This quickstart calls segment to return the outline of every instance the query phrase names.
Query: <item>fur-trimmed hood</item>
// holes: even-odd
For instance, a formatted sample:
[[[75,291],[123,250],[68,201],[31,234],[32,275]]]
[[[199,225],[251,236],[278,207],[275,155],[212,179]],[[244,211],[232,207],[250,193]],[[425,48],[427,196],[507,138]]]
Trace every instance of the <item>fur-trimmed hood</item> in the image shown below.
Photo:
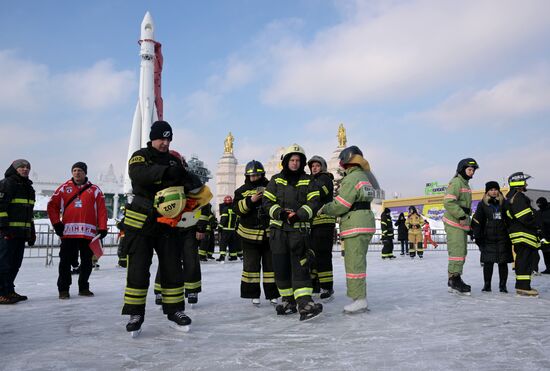
[[[503,194],[499,190],[499,192],[496,198],[495,198],[498,202],[500,206],[502,206],[504,202],[505,199]],[[487,205],[489,205],[489,200],[492,198],[487,194],[489,193],[485,193],[484,198],[483,196],[482,202]]]

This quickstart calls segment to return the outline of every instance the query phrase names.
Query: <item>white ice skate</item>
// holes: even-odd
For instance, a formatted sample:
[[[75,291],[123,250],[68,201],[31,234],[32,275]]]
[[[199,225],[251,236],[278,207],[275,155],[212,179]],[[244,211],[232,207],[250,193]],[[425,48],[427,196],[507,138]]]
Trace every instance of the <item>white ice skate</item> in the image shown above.
[[[252,300],[252,304],[257,307],[261,306],[260,305],[260,298],[253,298]]]
[[[274,306],[277,306],[278,304],[278,299],[276,298],[272,299],[270,299],[270,304]]]
[[[353,314],[362,313],[368,311],[367,304],[367,300],[365,299],[359,299],[355,300],[351,303],[345,306],[344,307],[344,311],[342,311],[346,314]]]

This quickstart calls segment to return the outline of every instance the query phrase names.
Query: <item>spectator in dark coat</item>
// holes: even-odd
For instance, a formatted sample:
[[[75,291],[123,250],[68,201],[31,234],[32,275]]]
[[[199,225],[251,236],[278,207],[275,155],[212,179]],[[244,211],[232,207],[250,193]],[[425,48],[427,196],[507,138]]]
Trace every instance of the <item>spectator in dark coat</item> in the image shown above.
[[[408,239],[408,229],[406,226],[406,219],[404,215],[404,213],[400,213],[400,214],[397,220],[394,225],[398,228],[398,240],[400,241],[401,245],[401,255],[409,254]]]
[[[545,274],[550,274],[550,208],[547,199],[543,197],[541,197],[536,200],[536,202],[538,209],[535,214],[541,229],[541,249],[546,267],[546,269],[540,273]]]
[[[498,182],[492,181],[487,183],[485,188],[486,192],[482,200],[478,205],[472,221],[473,234],[476,242],[481,252],[481,261],[483,264],[484,286],[482,291],[491,292],[491,283],[494,263],[498,263],[500,281],[499,286],[500,292],[507,293],[506,283],[508,275],[508,268],[507,264],[513,262],[512,250],[512,246],[505,223],[503,211],[504,197],[500,190]]]

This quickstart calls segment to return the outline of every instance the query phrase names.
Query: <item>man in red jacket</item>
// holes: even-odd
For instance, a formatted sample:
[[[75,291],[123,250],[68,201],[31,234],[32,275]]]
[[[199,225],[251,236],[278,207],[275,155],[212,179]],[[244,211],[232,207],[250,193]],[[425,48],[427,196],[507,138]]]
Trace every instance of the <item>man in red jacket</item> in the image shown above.
[[[60,186],[55,192],[48,203],[47,209],[49,218],[57,234],[61,239],[60,252],[59,275],[57,283],[60,299],[70,299],[69,288],[72,282],[71,277],[71,263],[77,259],[80,251],[81,266],[78,283],[80,296],[91,296],[95,295],[89,290],[89,284],[88,280],[92,270],[92,258],[93,254],[89,246],[90,242],[98,233],[102,239],[107,235],[107,213],[104,196],[99,187],[91,183],[86,176],[87,172],[87,165],[83,162],[77,162],[72,167],[72,178]]]

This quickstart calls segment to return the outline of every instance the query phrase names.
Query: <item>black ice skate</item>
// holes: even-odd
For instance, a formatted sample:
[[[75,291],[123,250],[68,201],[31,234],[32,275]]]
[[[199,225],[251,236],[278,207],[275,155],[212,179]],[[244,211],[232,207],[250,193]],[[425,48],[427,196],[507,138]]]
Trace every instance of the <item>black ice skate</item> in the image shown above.
[[[282,304],[278,304],[275,308],[277,313],[277,315],[287,315],[296,313],[297,311],[296,303],[283,300]]]
[[[312,302],[308,302],[306,305],[299,310],[300,316],[300,321],[308,321],[318,316],[322,312],[323,308],[322,304]]]
[[[193,305],[198,303],[198,293],[189,293],[187,296],[187,300],[189,304]]]
[[[130,315],[130,319],[126,325],[126,330],[131,333],[132,337],[133,338],[134,338],[138,337],[141,332],[141,327],[144,321],[144,316],[142,315]]]
[[[448,285],[448,291],[452,293],[456,293],[462,295],[467,295],[467,296],[471,295],[471,286],[468,285],[463,282],[460,275],[454,275],[449,278]]]
[[[179,311],[172,314],[168,314],[167,317],[171,322],[170,323],[170,327],[179,331],[186,332],[190,331],[191,319],[183,312],[185,311]]]

